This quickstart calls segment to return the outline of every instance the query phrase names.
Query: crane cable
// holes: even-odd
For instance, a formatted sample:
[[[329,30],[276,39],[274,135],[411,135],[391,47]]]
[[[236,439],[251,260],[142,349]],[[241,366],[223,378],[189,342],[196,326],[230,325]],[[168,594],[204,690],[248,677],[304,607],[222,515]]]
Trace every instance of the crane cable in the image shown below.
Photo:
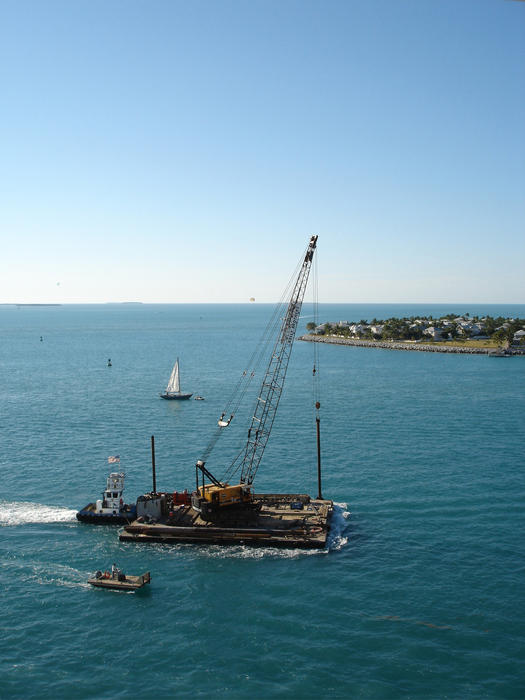
[[[274,309],[261,337],[254,350],[246,366],[236,384],[219,420],[218,426],[211,437],[200,458],[201,462],[207,462],[221,435],[229,424],[238,410],[249,388],[254,377],[267,353],[267,349],[274,338],[280,324],[283,307],[303,262],[299,261]],[[228,473],[244,450],[244,447],[239,454],[230,465]]]
[[[288,296],[284,316],[278,320],[284,324],[285,320],[288,316],[292,302],[292,298],[296,293],[299,274],[300,271],[303,267],[306,261],[306,256],[310,248],[311,241],[305,252],[305,254],[297,266],[289,282],[281,300],[280,305],[283,305],[283,298]],[[244,446],[235,458],[230,465],[223,478],[225,480],[229,480],[242,469],[244,470],[245,465],[244,463],[246,455],[247,446]],[[280,334],[283,330],[283,325],[279,329],[279,335],[275,334],[279,338]],[[257,468],[256,468],[249,483],[252,483]],[[309,275],[307,274],[304,283],[305,286]],[[271,430],[271,425],[273,422],[273,417],[272,419],[269,430]],[[300,307],[302,304],[302,294],[301,296]],[[274,327],[277,331],[277,322]],[[248,440],[250,435],[250,430],[248,433]],[[274,349],[276,346],[277,340],[275,342]],[[255,412],[257,411],[257,403],[256,405]],[[297,327],[297,321],[294,326]],[[291,288],[292,282],[293,284],[293,288]],[[314,263],[316,259],[314,256]],[[272,357],[276,357],[273,354]]]

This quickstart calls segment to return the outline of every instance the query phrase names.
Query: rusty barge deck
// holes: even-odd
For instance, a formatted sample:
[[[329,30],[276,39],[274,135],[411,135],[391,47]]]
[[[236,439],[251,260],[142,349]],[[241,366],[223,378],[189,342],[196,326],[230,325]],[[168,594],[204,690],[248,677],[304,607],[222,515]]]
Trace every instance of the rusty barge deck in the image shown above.
[[[144,518],[140,518],[125,527],[119,537],[122,542],[156,543],[176,544],[181,543],[201,544],[242,545],[286,548],[325,549],[330,528],[330,521],[333,511],[333,502],[329,500],[312,499],[306,494],[259,494],[254,496],[253,510],[247,511],[231,511],[212,521],[204,521],[198,512],[188,505],[180,505],[168,514],[155,521],[146,522]]]

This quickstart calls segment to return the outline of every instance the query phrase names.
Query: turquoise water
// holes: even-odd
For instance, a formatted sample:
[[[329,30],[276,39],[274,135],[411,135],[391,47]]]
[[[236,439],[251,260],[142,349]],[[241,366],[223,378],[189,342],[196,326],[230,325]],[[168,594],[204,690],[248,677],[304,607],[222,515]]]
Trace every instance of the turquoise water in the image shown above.
[[[271,307],[256,305],[0,307],[0,572],[0,697],[4,698],[341,697],[522,698],[524,693],[524,528],[525,358],[494,360],[481,356],[442,355],[322,345],[321,356],[324,495],[339,504],[328,551],[312,553],[263,549],[120,544],[115,529],[77,524],[74,511],[100,495],[108,472],[107,455],[120,454],[129,500],[150,489],[150,435],[155,434],[159,489],[192,488],[195,463],[215,429],[217,419],[266,322]],[[260,491],[292,490],[316,494],[316,452],[312,405],[312,345],[297,342],[274,429],[255,484]],[[319,320],[341,320],[429,313],[466,312],[525,316],[525,306],[323,305]],[[114,560],[129,574],[151,570],[152,586],[140,595],[93,590],[85,582],[94,569],[109,567]],[[207,401],[176,404],[159,400],[176,356],[180,356],[182,388],[205,396]],[[221,444],[208,466],[219,473],[242,443],[248,423],[248,409],[231,423],[230,444]],[[312,316],[305,304],[301,331]]]

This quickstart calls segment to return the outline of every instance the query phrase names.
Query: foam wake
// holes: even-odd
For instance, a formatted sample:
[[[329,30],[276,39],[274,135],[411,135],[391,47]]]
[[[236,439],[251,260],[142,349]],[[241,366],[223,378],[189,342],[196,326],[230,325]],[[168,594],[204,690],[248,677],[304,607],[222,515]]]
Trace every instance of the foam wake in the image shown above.
[[[56,506],[47,506],[42,504],[27,502],[14,502],[0,501],[0,526],[13,526],[34,523],[43,523],[66,522],[74,520],[76,515],[76,511],[68,508]]]
[[[67,565],[49,562],[43,562],[35,560],[17,560],[12,558],[0,561],[0,572],[3,576],[3,569],[9,572],[9,576],[15,574],[18,581],[35,583],[41,585],[53,585],[67,587],[78,587],[90,589],[87,579],[94,573],[92,572],[82,571]]]
[[[327,542],[327,551],[338,551],[344,547],[348,542],[348,538],[344,534],[348,524],[348,520],[350,513],[347,509],[348,507],[346,503],[338,503],[334,502],[334,507],[331,522],[331,527]]]

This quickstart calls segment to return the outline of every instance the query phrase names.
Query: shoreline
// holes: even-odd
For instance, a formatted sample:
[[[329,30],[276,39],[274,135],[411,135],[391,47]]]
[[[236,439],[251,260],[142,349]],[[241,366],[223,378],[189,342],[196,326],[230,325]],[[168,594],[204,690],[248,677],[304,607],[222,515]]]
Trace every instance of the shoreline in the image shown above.
[[[397,350],[462,354],[477,354],[488,355],[496,351],[497,348],[462,347],[456,346],[442,346],[420,343],[411,343],[400,341],[374,341],[328,336],[313,335],[305,334],[297,339],[309,342],[321,342],[331,344],[356,346],[359,347],[376,348],[392,350]],[[512,355],[524,355],[525,351],[517,348],[510,348],[508,352]]]

